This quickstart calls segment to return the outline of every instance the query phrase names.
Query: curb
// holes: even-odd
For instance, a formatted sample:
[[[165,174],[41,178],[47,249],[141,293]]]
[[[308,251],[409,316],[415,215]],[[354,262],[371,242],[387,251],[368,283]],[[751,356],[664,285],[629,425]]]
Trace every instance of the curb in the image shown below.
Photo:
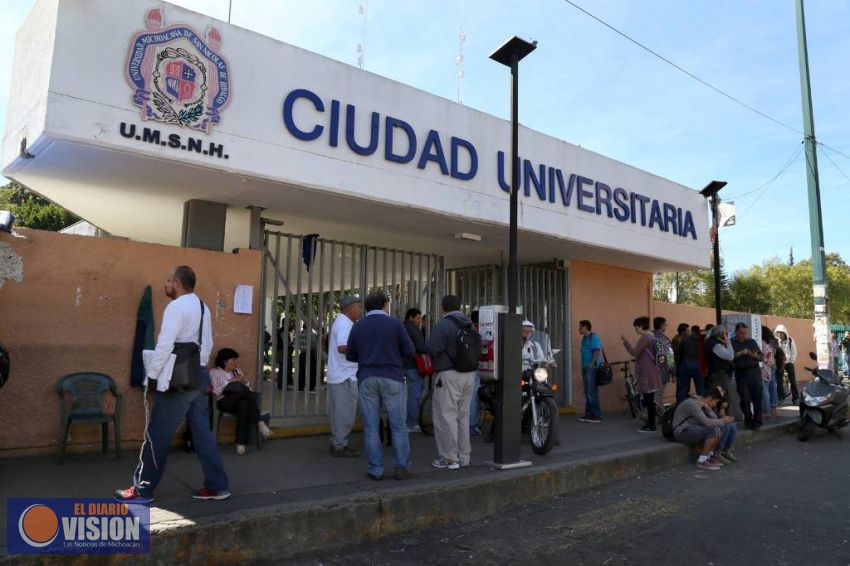
[[[465,478],[452,481],[334,497],[302,503],[293,503],[211,517],[189,525],[182,521],[154,526],[151,554],[147,557],[92,555],[77,557],[77,563],[100,564],[142,561],[151,564],[195,563],[218,564],[257,560],[279,561],[318,551],[328,551],[376,540],[383,537],[459,522],[469,522],[527,503],[600,487],[618,481],[693,461],[693,448],[681,444],[665,443],[648,449],[642,448],[620,453],[615,456],[598,456],[575,461],[559,462]],[[765,425],[759,432],[739,431],[736,446],[750,445],[780,438],[794,429],[794,421]],[[70,557],[66,555],[3,556],[0,564],[67,564]]]

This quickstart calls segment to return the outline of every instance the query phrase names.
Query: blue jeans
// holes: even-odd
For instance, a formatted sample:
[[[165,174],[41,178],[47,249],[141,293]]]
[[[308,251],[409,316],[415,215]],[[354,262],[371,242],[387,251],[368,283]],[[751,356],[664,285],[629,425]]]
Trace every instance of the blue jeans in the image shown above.
[[[677,375],[676,394],[677,404],[688,398],[690,391],[690,383],[693,379],[695,391],[697,395],[702,395],[705,389],[705,383],[700,371],[698,362],[685,362],[679,367]]]
[[[469,425],[470,432],[479,432],[477,427],[478,417],[478,392],[480,385],[480,375],[478,371],[475,371],[475,378],[471,400],[470,410]]]
[[[417,369],[414,368],[410,369],[406,369],[404,374],[406,378],[407,386],[407,396],[406,405],[407,409],[406,422],[408,428],[420,425],[419,424],[420,404],[424,382],[423,378],[419,373]]]
[[[380,417],[382,405],[387,412],[392,436],[392,447],[394,464],[397,469],[406,469],[410,467],[409,454],[410,450],[408,433],[406,423],[406,396],[407,391],[405,383],[384,377],[369,377],[359,380],[359,388],[364,434],[364,456],[367,461],[369,474],[375,477],[380,477],[384,474],[383,449],[379,436]]]
[[[602,412],[599,399],[598,387],[596,381],[596,367],[585,367],[582,370],[584,392],[586,404],[585,417],[602,418]]]
[[[724,426],[722,435],[718,447],[719,450],[724,451],[731,449],[734,443],[736,436],[737,432],[737,428],[734,422]]]
[[[763,400],[762,402],[763,412],[769,412],[771,408],[775,408],[778,404],[777,378],[775,372],[770,382],[763,381]]]
[[[203,367],[202,387],[198,390],[182,393],[170,393],[156,392],[148,429],[149,438],[143,442],[141,461],[133,475],[134,487],[149,498],[160,482],[164,473],[172,439],[184,418],[191,429],[193,446],[201,464],[204,475],[204,487],[212,491],[228,490],[229,486],[228,478],[223,466],[213,433],[210,429],[206,393],[209,383],[209,372]]]

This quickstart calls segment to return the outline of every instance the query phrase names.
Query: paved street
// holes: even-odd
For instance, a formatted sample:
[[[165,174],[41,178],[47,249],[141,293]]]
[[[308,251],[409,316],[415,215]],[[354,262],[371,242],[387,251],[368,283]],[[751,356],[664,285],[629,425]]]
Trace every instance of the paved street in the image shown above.
[[[691,465],[624,482],[579,496],[564,497],[519,508],[509,515],[467,525],[436,529],[330,554],[301,559],[298,564],[452,564],[465,563],[534,564],[618,565],[667,564],[696,566],[814,564],[821,566],[850,564],[850,491],[846,485],[850,462],[850,437],[843,441],[831,436],[819,436],[805,445],[790,435],[781,439],[738,451],[741,461],[718,472],[698,472]]]

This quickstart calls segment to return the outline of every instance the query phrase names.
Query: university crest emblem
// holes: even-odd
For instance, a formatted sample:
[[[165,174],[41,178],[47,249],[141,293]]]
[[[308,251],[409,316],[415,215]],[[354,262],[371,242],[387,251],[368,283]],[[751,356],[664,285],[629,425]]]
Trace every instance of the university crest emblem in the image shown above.
[[[153,120],[187,127],[210,133],[212,126],[220,122],[221,114],[230,97],[230,77],[227,62],[220,53],[221,37],[219,31],[210,27],[203,38],[187,25],[163,26],[162,9],[150,9],[145,18],[145,30],[136,34],[131,42],[126,64],[126,75],[134,90],[133,103],[140,108],[142,120]]]

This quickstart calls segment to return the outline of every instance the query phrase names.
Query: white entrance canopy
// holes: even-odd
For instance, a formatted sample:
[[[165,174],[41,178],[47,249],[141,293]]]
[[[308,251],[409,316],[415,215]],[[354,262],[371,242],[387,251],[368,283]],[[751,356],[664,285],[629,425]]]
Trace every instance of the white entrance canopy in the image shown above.
[[[508,215],[509,124],[503,120],[348,65],[166,3],[123,0],[40,0],[18,34],[10,101],[2,155],[2,172],[113,234],[150,242],[179,244],[184,202],[193,198],[228,204],[227,247],[246,246],[248,230],[246,206],[266,207],[265,216],[285,220],[285,231],[442,254],[450,264],[497,260],[505,246]],[[520,255],[523,262],[581,259],[647,271],[678,270],[708,267],[710,244],[705,200],[695,190],[524,127],[521,131]],[[456,236],[462,233],[480,236],[480,241]]]

